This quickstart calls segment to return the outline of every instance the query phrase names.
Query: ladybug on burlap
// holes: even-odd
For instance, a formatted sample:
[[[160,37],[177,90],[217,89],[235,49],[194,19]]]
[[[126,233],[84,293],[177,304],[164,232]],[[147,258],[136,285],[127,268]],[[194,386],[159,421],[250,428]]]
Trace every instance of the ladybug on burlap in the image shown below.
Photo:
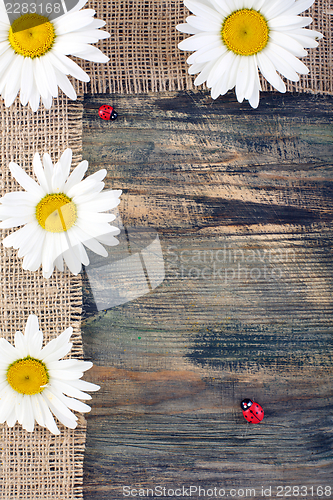
[[[108,105],[103,105],[99,108],[99,112],[98,113],[101,119],[102,118],[104,120],[114,120],[116,119],[118,115],[115,111],[113,107]]]
[[[251,423],[259,423],[263,420],[264,416],[264,411],[262,407],[257,403],[253,401],[250,399],[244,399],[241,403],[241,407],[243,411],[243,415],[246,420]]]

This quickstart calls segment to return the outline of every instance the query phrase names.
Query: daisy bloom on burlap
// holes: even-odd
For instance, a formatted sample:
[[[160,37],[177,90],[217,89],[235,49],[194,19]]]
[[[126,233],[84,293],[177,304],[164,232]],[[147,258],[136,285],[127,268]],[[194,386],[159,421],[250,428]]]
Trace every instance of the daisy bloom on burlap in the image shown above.
[[[66,75],[70,75],[83,82],[88,82],[90,78],[68,55],[76,56],[83,59],[100,63],[106,63],[109,59],[99,49],[90,45],[110,36],[107,32],[97,29],[104,26],[105,22],[94,18],[95,11],[91,9],[79,10],[88,0],[81,0],[70,12],[52,20],[37,13],[30,13],[22,14],[10,24],[3,0],[0,1],[0,92],[5,101],[5,106],[10,106],[19,92],[22,105],[29,103],[34,112],[38,109],[41,98],[45,108],[49,109],[52,104],[52,99],[58,97],[58,87],[71,99],[75,100],[77,96],[75,90]]]
[[[25,333],[17,331],[15,335],[15,347],[5,339],[0,338],[0,423],[7,422],[9,427],[13,427],[17,421],[30,433],[34,430],[35,421],[43,427],[47,427],[52,434],[61,434],[52,414],[65,426],[72,429],[76,428],[78,418],[71,410],[84,413],[92,410],[89,406],[78,399],[89,400],[91,396],[82,391],[98,391],[100,387],[92,383],[80,380],[84,372],[92,367],[92,363],[73,359],[60,359],[70,352],[72,345],[69,341],[73,331],[72,326],[68,328],[56,338],[52,340],[43,347],[43,333],[39,330],[38,317],[30,314],[26,324]]]
[[[281,92],[286,92],[285,84],[277,72],[289,80],[297,82],[300,74],[308,74],[308,68],[297,58],[307,55],[305,48],[313,48],[318,46],[316,39],[323,38],[320,32],[305,29],[313,20],[309,17],[297,16],[311,6],[314,0],[184,0],[185,6],[195,15],[187,17],[186,22],[177,26],[178,31],[194,35],[179,43],[178,48],[187,51],[195,51],[186,59],[190,65],[189,74],[199,74],[194,81],[195,86],[205,82],[211,90],[211,97],[215,99],[235,87],[236,95],[240,103],[246,98],[254,109],[258,106],[261,87],[258,72],[258,68],[266,80],[276,89]]]
[[[44,154],[42,163],[38,152],[34,156],[33,167],[38,183],[29,176],[20,166],[13,162],[8,165],[12,175],[26,191],[10,192],[0,199],[0,228],[22,227],[8,236],[3,241],[4,246],[19,249],[18,257],[24,257],[22,269],[35,271],[42,265],[44,278],[49,278],[56,266],[60,272],[64,269],[63,258],[72,273],[76,275],[81,271],[81,264],[88,265],[89,259],[84,245],[97,254],[105,257],[109,254],[101,243],[111,246],[118,245],[118,240],[114,237],[121,231],[108,223],[115,219],[114,213],[100,213],[115,208],[120,201],[121,190],[111,190],[102,192],[107,171],[104,168],[82,180],[88,166],[88,161],[82,161],[69,176],[72,158],[72,149],[66,149],[58,162],[54,166],[49,154]]]

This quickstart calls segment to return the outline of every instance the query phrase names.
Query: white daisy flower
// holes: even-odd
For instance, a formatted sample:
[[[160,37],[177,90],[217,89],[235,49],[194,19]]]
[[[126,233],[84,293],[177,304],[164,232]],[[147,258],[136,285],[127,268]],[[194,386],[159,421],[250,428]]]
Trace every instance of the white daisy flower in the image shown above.
[[[178,47],[183,50],[195,52],[188,57],[187,61],[190,65],[189,74],[199,73],[194,82],[195,86],[206,82],[211,91],[211,97],[215,99],[235,87],[237,99],[240,103],[246,98],[254,109],[258,106],[261,87],[258,72],[258,68],[271,85],[280,92],[286,92],[285,84],[276,71],[288,79],[294,81],[299,81],[299,74],[308,74],[308,68],[297,58],[307,55],[305,48],[313,48],[318,46],[316,39],[323,38],[321,33],[303,28],[312,22],[312,18],[297,16],[310,7],[314,0],[183,0],[186,7],[196,15],[187,17],[186,22],[176,27],[180,32],[195,35],[179,43]]]
[[[42,164],[39,154],[35,154],[33,162],[34,171],[39,184],[26,174],[23,169],[13,162],[9,166],[12,174],[26,191],[7,193],[0,201],[0,228],[24,227],[6,237],[3,241],[4,246],[19,249],[18,257],[23,257],[23,270],[36,271],[42,263],[44,278],[50,278],[55,266],[63,272],[63,257],[71,272],[76,275],[81,271],[81,264],[88,265],[89,259],[83,244],[97,254],[106,257],[108,253],[101,243],[112,246],[119,243],[114,236],[120,233],[119,229],[108,223],[115,219],[115,214],[99,213],[115,208],[120,202],[121,189],[101,192],[104,186],[103,180],[107,171],[102,169],[81,181],[88,167],[88,161],[82,161],[69,176],[72,157],[72,149],[66,149],[58,162],[53,166],[50,154],[44,154]]]
[[[50,20],[46,17],[36,13],[22,14],[11,25],[2,0],[0,1],[0,92],[5,101],[5,106],[10,106],[19,92],[22,105],[29,103],[34,112],[38,109],[41,97],[45,108],[49,109],[52,104],[52,99],[58,97],[58,87],[71,99],[76,99],[77,95],[72,85],[66,75],[70,75],[81,81],[88,82],[90,77],[67,55],[75,56],[90,61],[103,63],[109,60],[99,49],[90,45],[110,36],[107,32],[97,30],[106,23],[94,18],[95,11],[91,9],[79,10],[88,0],[82,0],[68,13],[54,20]]]
[[[67,328],[62,334],[42,348],[43,340],[43,334],[39,329],[38,318],[34,315],[30,315],[27,321],[24,335],[18,330],[15,335],[15,347],[2,337],[0,341],[0,423],[7,422],[9,427],[13,427],[17,421],[29,432],[33,432],[35,420],[40,426],[48,428],[52,434],[60,434],[59,430],[53,417],[51,411],[65,427],[76,429],[78,417],[70,411],[87,412],[91,411],[91,407],[77,399],[89,400],[91,396],[82,391],[99,391],[99,386],[80,379],[85,371],[92,367],[92,363],[71,359],[59,360],[71,351],[72,345],[69,341],[73,331],[72,327]]]

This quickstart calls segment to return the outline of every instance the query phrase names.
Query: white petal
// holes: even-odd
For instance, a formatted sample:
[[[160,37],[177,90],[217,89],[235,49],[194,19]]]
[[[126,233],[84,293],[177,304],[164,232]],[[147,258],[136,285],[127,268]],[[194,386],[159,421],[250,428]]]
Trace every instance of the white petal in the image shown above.
[[[26,345],[22,332],[18,331],[15,334],[15,347],[19,353],[20,357],[23,358],[27,356],[28,355],[28,351]]]
[[[77,96],[77,95],[72,85],[66,75],[62,73],[56,68],[54,68],[54,69],[56,76],[58,85],[63,92],[72,100],[76,100]]]
[[[62,153],[64,154],[61,155],[60,162],[62,166],[64,176],[67,180],[68,175],[69,176],[72,159],[72,150],[69,148],[68,148]]]
[[[253,90],[252,96],[249,98],[249,102],[252,108],[257,108],[259,104],[259,91],[258,86],[255,86]]]
[[[48,407],[48,405],[46,401],[41,394],[36,395],[40,405],[40,408],[43,414],[45,425],[49,430],[52,434],[57,435],[61,434],[50,411]]]
[[[314,39],[310,37],[301,35],[297,35],[296,33],[290,33],[289,36],[301,44],[303,47],[308,48],[315,48],[318,46],[318,42]],[[305,31],[310,31],[308,30],[303,30]],[[303,31],[302,30],[298,30],[301,31]],[[296,29],[295,32],[297,31]]]
[[[205,19],[208,20],[212,21],[214,23],[219,22],[221,25],[223,17],[219,12],[216,11],[216,10],[209,7],[203,3],[196,2],[195,0],[184,0],[184,4],[192,13]]]
[[[47,77],[44,72],[43,65],[41,61],[41,58],[37,57],[33,59],[33,63],[32,67],[34,75],[34,79],[36,87],[38,90],[42,98],[46,98],[47,97],[49,93],[47,81]]]
[[[63,253],[63,257],[70,271],[75,275],[79,274],[82,268],[80,260],[77,257],[74,252],[72,248],[70,248],[65,252]]]
[[[58,419],[67,427],[74,429],[77,424],[77,418],[66,406],[61,400],[50,391],[46,388],[43,392],[43,396],[51,410]]]
[[[213,6],[223,17],[224,18],[230,14],[232,10],[230,6],[227,1],[223,0],[210,0],[210,2]]]
[[[52,387],[55,386],[58,390],[71,397],[74,397],[78,399],[89,400],[91,399],[91,396],[80,390],[76,388],[71,385],[71,381],[65,382],[64,382],[60,380],[55,380],[57,381],[52,382]]]
[[[33,112],[35,112],[38,110],[40,102],[40,94],[36,86],[34,84],[31,90],[29,101],[29,103]]]
[[[209,75],[207,79],[207,87],[211,87],[217,83],[222,78],[225,73],[229,71],[233,60],[235,56],[233,52],[229,51],[222,55],[212,68]]]
[[[267,50],[267,52],[268,58],[272,52],[277,55],[279,56],[296,71],[299,73],[304,74],[308,74],[309,70],[304,64],[304,63],[299,60],[287,50],[275,44],[271,43],[267,45],[267,49],[265,49],[265,54]]]
[[[68,343],[73,331],[72,327],[69,327],[63,332],[55,339],[51,340],[42,350],[40,355],[43,362],[46,363],[57,360],[68,353],[72,344]],[[62,352],[66,352],[61,357],[57,354]]]
[[[237,73],[236,80],[236,88],[235,86],[236,96],[239,103],[243,102],[248,84],[249,84],[249,57],[241,57]]]
[[[277,2],[267,2],[262,6],[261,10],[264,15],[267,19],[271,19],[281,15],[284,12],[294,4],[295,0],[280,0]]]
[[[186,20],[189,25],[199,29],[205,32],[209,32],[213,31],[218,32],[221,30],[221,23],[217,21],[215,22],[201,18],[201,17],[194,16],[190,16],[186,18]]]
[[[208,62],[212,60],[215,60],[219,58],[224,54],[227,52],[227,48],[223,45],[220,44],[218,47],[212,48],[204,53],[205,54],[198,55],[195,60],[195,62],[200,63]]]
[[[23,225],[27,223],[31,223],[33,221],[33,217],[30,215],[25,215],[27,216],[13,217],[9,218],[0,223],[0,228],[5,229]]]
[[[303,46],[291,37],[286,33],[275,31],[270,31],[270,37],[271,41],[283,48],[287,50],[295,56],[302,57],[307,55],[307,51],[304,50]]]
[[[277,74],[274,67],[272,63],[266,55],[265,55],[263,51],[256,55],[258,63],[260,70],[263,75],[269,82],[275,88],[280,92],[284,93],[286,90],[285,84]]]
[[[50,109],[52,105],[53,99],[52,100],[52,96],[50,93],[46,98],[42,97],[42,101],[45,108],[46,109]]]
[[[308,17],[288,16],[280,16],[273,19],[268,20],[268,25],[270,29],[274,29],[279,28],[279,30],[287,30],[295,28],[300,28],[309,25],[312,21],[312,19]]]
[[[28,395],[24,395],[23,397],[24,413],[24,417],[22,420],[22,424],[23,428],[29,432],[33,432],[34,428],[34,413],[33,413],[31,397]]]
[[[85,10],[78,12],[68,14],[59,18],[54,21],[54,24],[56,31],[57,36],[73,31],[73,25],[75,30],[78,30],[85,27],[90,24],[90,23],[95,11],[91,9],[85,9]]]
[[[278,54],[273,51],[270,51],[269,57],[278,72],[290,80],[295,82],[299,81],[299,77],[295,70],[286,62],[284,58],[283,58]]]
[[[17,359],[18,359],[18,351],[6,340],[2,338],[0,338],[0,351],[1,355],[5,357],[5,358],[8,362],[8,364],[10,364]]]
[[[177,25],[176,28],[179,31],[186,34],[193,34],[200,33],[201,31],[191,26],[186,23],[184,23]]]
[[[95,187],[96,183],[100,183],[99,187],[103,190],[104,184],[99,182],[105,178],[107,171],[103,169],[89,176],[82,181],[74,185],[70,189],[66,184],[66,192],[67,196],[72,197],[78,196],[85,193],[90,191],[91,189]]]
[[[0,202],[7,206],[11,206],[24,205],[34,206],[40,201],[40,197],[27,192],[19,191],[15,192],[6,193],[4,197],[0,199]]]
[[[42,262],[42,244],[34,251],[26,255],[23,260],[22,267],[24,270],[28,270],[33,272],[37,270],[40,266]]]
[[[26,344],[28,348],[28,354],[33,357],[35,352],[40,350],[42,343],[43,339],[43,335],[39,328],[39,324],[37,316],[33,314],[30,314],[27,321],[25,329],[25,338]]]
[[[91,407],[88,405],[84,403],[73,398],[62,395],[62,399],[69,409],[83,413],[86,413],[91,411]]]
[[[112,233],[107,234],[103,235],[97,237],[98,241],[102,243],[103,244],[110,246],[115,246],[119,244],[119,240],[113,236],[120,233],[120,231],[118,228],[114,228],[114,232]]]
[[[209,61],[204,68],[196,78],[194,81],[194,85],[198,86],[205,82],[209,76],[212,69],[216,61]]]
[[[9,165],[9,168],[13,176],[17,181],[26,191],[30,192],[36,196],[40,197],[40,199],[45,195],[42,189],[31,177],[27,175],[21,167],[12,161]]]
[[[15,62],[10,71],[6,74],[7,82],[5,89],[5,104],[7,107],[11,105],[16,97],[20,89],[21,79],[21,74],[23,65],[24,57],[16,57]]]
[[[178,48],[182,50],[191,51],[199,50],[203,47],[206,47],[217,42],[221,42],[221,36],[217,33],[212,34],[210,33],[199,33],[195,35],[184,40],[178,44]]]
[[[0,403],[0,423],[4,423],[7,419],[10,414],[11,414],[13,406],[15,405],[16,394],[13,390],[8,384],[7,387],[1,392]]]
[[[90,61],[98,63],[105,63],[109,61],[109,57],[102,53],[97,47],[91,46],[87,44],[76,44],[76,48],[73,47],[71,51],[71,55]],[[85,73],[85,79],[87,76]]]
[[[71,386],[83,391],[87,391],[92,392],[96,391],[100,389],[100,386],[80,379],[76,380],[71,380],[70,383]]]
[[[303,12],[309,8],[310,7],[311,7],[314,2],[314,0],[296,0],[293,5],[288,9],[287,14],[290,15],[297,15]]]
[[[48,361],[48,368],[50,369],[57,370],[70,371],[70,370],[83,372],[88,370],[93,367],[93,362],[79,360],[74,358],[69,358],[71,359],[63,359],[51,361]]]
[[[49,154],[45,153],[43,156],[43,162],[44,172],[48,187],[48,189],[47,193],[51,193],[52,191],[52,181],[53,173],[54,169],[52,160]]]
[[[55,255],[54,248],[54,242],[53,233],[49,232],[46,232],[42,252],[42,261],[43,273],[47,273],[51,271],[52,270],[53,272]]]
[[[45,421],[44,416],[40,402],[40,399],[36,396],[38,395],[31,395],[30,397],[32,406],[33,416],[37,423],[43,427],[45,427]]]
[[[61,272],[63,272],[64,268],[63,259],[62,255],[57,256],[54,261],[54,266]]]
[[[45,85],[51,95],[51,96],[56,97],[58,96],[58,90],[57,81],[54,69],[51,61],[49,56],[50,52],[48,52],[43,56],[42,63],[42,77]]]
[[[57,69],[61,71],[59,66],[63,65],[67,71],[65,74],[69,74],[78,79],[87,83],[90,79],[88,75],[73,61],[66,56],[59,52],[49,53],[53,55],[52,60],[53,64],[57,67]]]
[[[64,187],[67,176],[64,174],[62,164],[59,162],[55,165],[52,180],[52,191],[55,192],[62,192]]]
[[[15,410],[18,422],[21,424],[22,424],[24,418],[25,410],[25,406],[24,395],[19,393],[16,394],[15,403]]]
[[[201,64],[196,63],[189,67],[188,72],[191,75],[198,73],[202,71],[206,65],[205,63],[201,63]]]
[[[85,221],[101,223],[107,223],[111,222],[115,219],[115,215],[110,213],[100,213],[89,211],[84,210],[84,205],[82,205],[82,209],[78,210],[77,214],[78,218],[82,219],[83,223]]]
[[[7,423],[8,427],[12,427],[16,424],[17,420],[15,405],[14,403],[11,410],[11,411],[7,417]]]
[[[229,70],[228,75],[227,88],[232,89],[236,84],[237,75],[239,66],[242,58],[241,56],[235,55],[233,63],[231,65],[230,72]]]
[[[87,266],[90,263],[89,258],[85,249],[82,243],[77,243],[73,248],[77,256],[77,257],[83,265]]]
[[[106,257],[108,256],[108,252],[107,251],[97,240],[98,239],[90,238],[89,237],[83,241],[84,245],[92,251],[97,254],[101,256]]]
[[[40,157],[40,156],[37,152],[34,156],[33,162],[34,172],[42,189],[44,190],[45,194],[49,194],[49,188],[44,171]]]
[[[75,185],[81,181],[88,167],[88,162],[85,160],[78,164],[78,165],[73,171],[66,182],[64,190],[65,193],[68,194],[68,191]]]

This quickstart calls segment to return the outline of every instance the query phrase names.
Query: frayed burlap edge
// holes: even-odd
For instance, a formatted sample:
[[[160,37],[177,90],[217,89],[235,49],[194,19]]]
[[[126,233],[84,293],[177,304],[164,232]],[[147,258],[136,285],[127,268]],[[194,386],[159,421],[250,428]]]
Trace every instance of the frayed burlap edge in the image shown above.
[[[4,500],[15,499],[33,500],[76,499],[82,498],[83,461],[85,447],[86,423],[84,417],[80,416],[76,430],[67,429],[57,421],[61,436],[53,436],[48,430],[36,425],[34,433],[27,433],[18,423],[11,430],[6,424],[0,425],[1,455],[0,498]],[[73,347],[69,357],[83,358],[80,324],[82,305],[81,276],[76,277],[67,272],[54,272],[49,280],[44,279],[40,270],[34,273],[22,270],[22,259],[17,258],[17,250],[7,249],[0,245],[0,291],[1,311],[0,320],[1,336],[12,342],[16,330],[23,331],[29,314],[37,314],[45,343],[58,335],[70,325],[74,328],[72,339]],[[73,150],[73,166],[80,161],[82,146],[82,104],[81,100],[69,104],[66,97],[59,97],[54,103],[50,111],[41,108],[34,114],[29,107],[22,107],[18,99],[8,110],[1,102],[1,132],[0,143],[1,159],[0,180],[1,194],[22,189],[12,177],[8,167],[9,161],[16,161],[27,173],[32,174],[32,160],[35,152],[49,152],[55,162],[68,146]],[[1,231],[1,239],[12,231]]]
[[[86,93],[121,93],[130,94],[166,91],[194,90],[194,76],[188,75],[188,66],[186,59],[190,53],[178,50],[178,43],[189,36],[176,31],[176,25],[184,22],[189,12],[184,6],[182,0],[110,0],[106,3],[90,0],[86,6],[95,9],[97,17],[106,21],[105,30],[112,34],[110,38],[99,42],[98,47],[111,58],[107,64],[99,64],[88,62],[80,62],[81,66],[91,75],[91,83],[79,86]],[[309,74],[300,76],[299,82],[286,81],[287,91],[333,94],[332,36],[333,30],[333,11],[328,0],[317,0],[311,8],[303,15],[309,15],[314,19],[309,28],[324,33],[324,39],[319,41],[319,47],[315,49],[308,49],[308,56],[302,59],[309,69]],[[262,78],[263,90],[274,90],[266,81]]]

